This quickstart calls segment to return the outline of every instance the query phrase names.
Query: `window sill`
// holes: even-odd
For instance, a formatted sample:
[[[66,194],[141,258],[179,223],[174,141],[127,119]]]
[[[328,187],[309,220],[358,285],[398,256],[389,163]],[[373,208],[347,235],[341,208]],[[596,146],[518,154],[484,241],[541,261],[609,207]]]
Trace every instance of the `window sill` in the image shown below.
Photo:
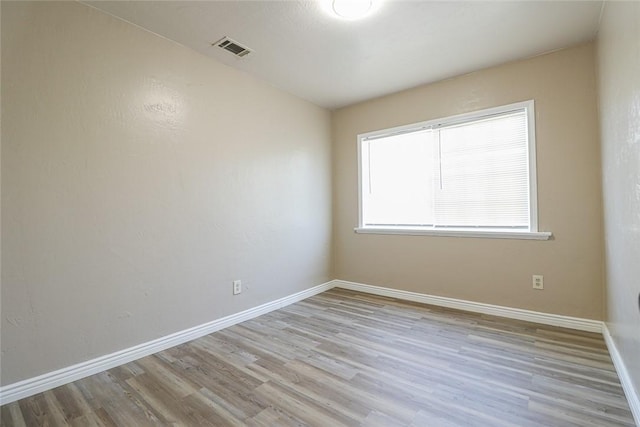
[[[509,239],[532,240],[549,240],[552,236],[552,232],[503,231],[447,230],[437,230],[416,228],[404,227],[403,228],[397,227],[355,227],[354,232],[361,234],[377,234],[400,235],[420,235],[442,237],[484,238]]]

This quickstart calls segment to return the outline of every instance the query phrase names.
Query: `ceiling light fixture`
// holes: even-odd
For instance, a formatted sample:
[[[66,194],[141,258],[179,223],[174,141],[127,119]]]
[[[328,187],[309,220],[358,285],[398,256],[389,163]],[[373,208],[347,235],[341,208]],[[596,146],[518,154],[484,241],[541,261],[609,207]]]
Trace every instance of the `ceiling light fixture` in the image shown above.
[[[354,20],[363,18],[374,11],[374,0],[331,0],[331,9],[334,14],[343,19]]]

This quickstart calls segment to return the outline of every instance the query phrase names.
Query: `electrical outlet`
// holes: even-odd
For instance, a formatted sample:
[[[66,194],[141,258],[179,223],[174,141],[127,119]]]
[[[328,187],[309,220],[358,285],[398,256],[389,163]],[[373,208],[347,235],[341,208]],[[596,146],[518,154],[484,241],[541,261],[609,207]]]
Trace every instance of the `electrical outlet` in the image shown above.
[[[233,283],[233,295],[236,295],[241,293],[242,291],[242,284],[241,280],[234,280]]]
[[[532,277],[532,281],[533,289],[539,290],[543,290],[544,288],[543,276],[541,275],[533,275]]]

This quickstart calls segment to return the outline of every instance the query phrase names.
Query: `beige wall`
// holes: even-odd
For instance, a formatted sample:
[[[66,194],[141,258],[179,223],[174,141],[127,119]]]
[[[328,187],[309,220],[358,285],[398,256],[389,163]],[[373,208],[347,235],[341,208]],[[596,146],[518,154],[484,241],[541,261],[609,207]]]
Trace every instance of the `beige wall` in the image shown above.
[[[135,345],[309,288],[330,279],[331,216],[330,113],[185,48],[78,3],[2,3],[2,310],[1,341],[3,385]],[[244,293],[233,298],[231,280],[243,279]]]
[[[603,14],[598,40],[599,105],[600,112],[603,173],[607,311],[606,322],[635,387],[636,393],[640,393],[640,79],[640,2],[607,2]]]
[[[603,278],[600,167],[594,67],[594,45],[589,44],[526,60],[504,65],[362,103],[336,111],[332,114],[334,146],[334,277],[340,279],[435,295],[592,319],[602,319],[602,282]],[[358,219],[357,192],[357,134],[511,103],[529,99],[535,99],[537,144],[539,220],[540,230],[554,232],[554,240],[538,241],[417,236],[354,234]],[[532,290],[531,274],[544,274],[545,290]]]

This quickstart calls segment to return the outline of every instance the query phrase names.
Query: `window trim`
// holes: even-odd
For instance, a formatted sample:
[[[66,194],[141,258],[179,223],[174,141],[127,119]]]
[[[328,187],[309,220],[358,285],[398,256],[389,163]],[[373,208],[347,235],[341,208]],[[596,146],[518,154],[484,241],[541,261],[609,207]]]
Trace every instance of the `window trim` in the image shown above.
[[[535,120],[535,106],[534,99],[505,105],[446,117],[364,133],[357,136],[358,185],[358,226],[354,228],[354,232],[368,234],[392,234],[461,237],[499,238],[518,239],[549,240],[553,233],[538,231],[537,177]],[[434,129],[470,121],[493,115],[503,114],[508,112],[522,109],[526,111],[527,119],[529,183],[529,230],[453,229],[443,229],[420,227],[364,226],[364,221],[362,185],[362,148],[364,142],[376,139],[430,128]]]

